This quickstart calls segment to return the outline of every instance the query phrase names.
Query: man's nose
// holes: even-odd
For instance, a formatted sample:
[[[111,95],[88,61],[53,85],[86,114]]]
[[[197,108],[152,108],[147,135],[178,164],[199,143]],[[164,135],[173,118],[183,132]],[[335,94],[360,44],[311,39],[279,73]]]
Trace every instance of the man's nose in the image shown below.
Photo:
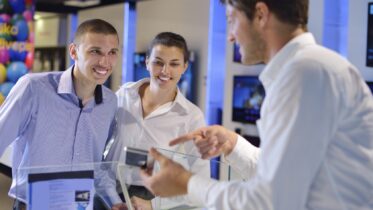
[[[235,38],[233,34],[231,33],[229,33],[227,37],[228,41],[231,42],[235,42]]]
[[[109,63],[109,56],[108,55],[104,55],[102,56],[101,57],[99,63],[100,65],[105,66],[105,67],[109,65],[110,61]]]

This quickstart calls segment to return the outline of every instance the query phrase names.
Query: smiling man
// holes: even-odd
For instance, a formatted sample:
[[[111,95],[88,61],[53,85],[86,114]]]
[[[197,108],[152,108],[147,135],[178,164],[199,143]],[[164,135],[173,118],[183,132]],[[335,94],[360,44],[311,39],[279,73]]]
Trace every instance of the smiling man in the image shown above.
[[[78,26],[74,41],[69,47],[70,56],[75,62],[73,66],[63,72],[55,72],[28,74],[20,79],[10,93],[0,108],[0,157],[9,144],[14,143],[14,148],[12,160],[13,180],[9,195],[15,199],[14,209],[24,209],[26,200],[25,188],[19,187],[26,182],[26,175],[16,175],[18,168],[34,166],[67,165],[101,161],[105,143],[111,135],[111,130],[117,105],[116,96],[107,88],[102,85],[111,74],[117,62],[119,54],[119,38],[116,30],[111,24],[99,19],[93,19],[84,22]]]
[[[242,137],[221,126],[213,126],[202,128],[171,141],[170,146],[193,140],[204,158],[209,158],[222,154],[226,160],[246,178],[246,182],[220,182],[204,178],[185,170],[152,148],[150,154],[159,162],[161,170],[151,176],[151,170],[143,171],[142,176],[146,187],[158,196],[171,196],[187,194],[195,204],[205,206],[210,209],[259,210],[292,210],[373,209],[373,98],[369,89],[357,69],[340,55],[317,44],[312,34],[307,31],[308,5],[310,0],[221,0],[227,4],[226,10],[229,27],[228,39],[239,44],[243,63],[248,65],[263,62],[267,64],[260,75],[266,94],[261,111],[261,118],[257,123],[261,142],[260,149],[254,147]]]

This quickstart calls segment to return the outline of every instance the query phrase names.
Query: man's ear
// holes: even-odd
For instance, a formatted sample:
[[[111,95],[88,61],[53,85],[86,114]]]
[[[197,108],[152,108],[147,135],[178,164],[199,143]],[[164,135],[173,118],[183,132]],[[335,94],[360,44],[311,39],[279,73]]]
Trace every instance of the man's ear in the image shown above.
[[[255,18],[257,18],[259,22],[259,25],[262,27],[266,25],[268,21],[269,17],[269,10],[268,6],[264,3],[262,2],[257,2],[255,8]]]
[[[70,56],[73,60],[77,60],[77,45],[73,43],[72,42],[69,46],[69,52]]]

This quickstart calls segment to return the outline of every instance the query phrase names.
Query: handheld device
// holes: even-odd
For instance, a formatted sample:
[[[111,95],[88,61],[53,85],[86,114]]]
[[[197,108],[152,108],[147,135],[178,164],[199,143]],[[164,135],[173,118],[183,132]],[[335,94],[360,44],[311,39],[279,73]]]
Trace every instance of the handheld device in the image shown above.
[[[136,148],[128,147],[124,147],[125,157],[125,164],[142,168],[146,168],[148,164],[149,160],[148,159],[148,151]]]

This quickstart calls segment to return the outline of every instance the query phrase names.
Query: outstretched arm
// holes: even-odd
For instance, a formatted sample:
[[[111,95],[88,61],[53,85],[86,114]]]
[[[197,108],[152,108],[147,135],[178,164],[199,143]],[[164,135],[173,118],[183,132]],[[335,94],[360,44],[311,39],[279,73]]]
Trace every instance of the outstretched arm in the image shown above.
[[[253,177],[255,174],[257,163],[258,157],[259,159],[260,149],[250,144],[247,140],[233,132],[221,126],[216,125],[214,126],[204,127],[177,138],[171,141],[170,144],[172,146],[176,144],[180,144],[185,142],[192,141],[198,149],[202,157],[202,158],[206,159],[218,156],[223,154],[226,161],[238,172],[240,172],[241,176],[247,179]]]
[[[221,126],[215,125],[216,126],[211,126],[198,129],[194,131],[179,137],[175,139],[170,142],[170,146],[178,144],[189,141],[194,141],[194,143],[198,149],[202,157],[202,158],[206,159],[218,156],[222,154],[227,156],[231,153],[235,146],[237,142],[237,134]]]

